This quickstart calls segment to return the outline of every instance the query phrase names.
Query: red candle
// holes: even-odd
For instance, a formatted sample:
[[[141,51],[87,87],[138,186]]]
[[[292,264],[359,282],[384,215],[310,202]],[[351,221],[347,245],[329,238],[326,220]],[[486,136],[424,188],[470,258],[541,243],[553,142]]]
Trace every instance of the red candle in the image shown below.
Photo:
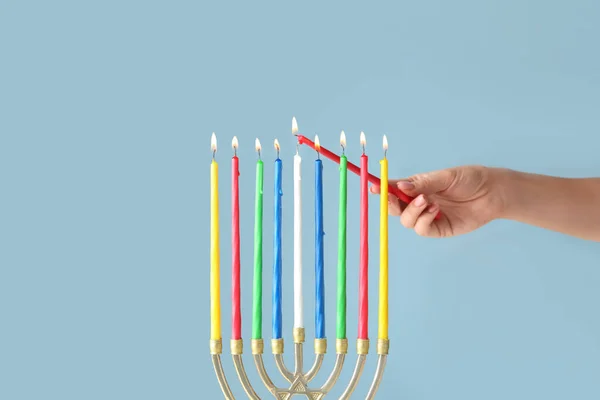
[[[407,195],[394,185],[388,186],[388,192],[394,195],[406,204],[410,203],[414,198]],[[339,164],[340,160],[339,156],[320,145],[320,154],[328,158]],[[300,134],[296,134],[299,144],[304,144],[314,149],[315,149],[315,144],[311,140]],[[348,161],[347,166],[348,170],[358,175],[361,175],[361,168],[354,164]],[[380,185],[380,179],[377,177],[369,173],[367,176],[368,181],[373,184]],[[438,219],[442,216],[439,211],[435,218]]]
[[[235,136],[232,141],[232,146],[234,150],[234,155],[232,158],[232,339],[237,340],[241,339],[241,315],[240,292],[240,243],[239,220],[239,161],[237,154],[238,141]]]
[[[368,158],[364,150],[366,144],[366,140],[363,132],[361,132],[360,140],[363,148],[363,153],[361,157],[360,180],[360,255],[359,278],[359,312],[358,339],[368,339],[368,194]]]

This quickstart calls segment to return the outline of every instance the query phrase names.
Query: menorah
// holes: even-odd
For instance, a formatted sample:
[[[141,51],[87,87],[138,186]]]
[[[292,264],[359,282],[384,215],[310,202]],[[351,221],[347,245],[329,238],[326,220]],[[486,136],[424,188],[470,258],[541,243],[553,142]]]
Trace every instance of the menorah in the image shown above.
[[[298,395],[315,400],[324,398],[338,382],[348,354],[348,341],[346,334],[346,178],[348,170],[360,176],[360,245],[358,309],[358,337],[356,343],[356,361],[352,375],[339,399],[348,399],[354,393],[363,373],[369,352],[370,342],[368,334],[368,182],[380,185],[380,224],[379,329],[376,349],[377,366],[365,399],[374,399],[382,381],[389,351],[388,324],[388,235],[387,221],[388,192],[407,203],[413,200],[395,187],[388,187],[387,174],[387,138],[383,137],[384,156],[381,162],[381,179],[369,174],[365,135],[361,132],[362,153],[360,167],[349,162],[345,155],[346,138],[343,130],[340,137],[342,156],[337,155],[321,146],[316,136],[314,142],[299,134],[295,118],[291,130],[298,140],[298,146],[307,145],[317,152],[315,163],[315,332],[314,346],[315,358],[310,368],[305,369],[304,356],[305,330],[303,321],[301,217],[300,158],[297,147],[294,163],[294,325],[292,333],[294,346],[294,365],[292,370],[284,362],[284,340],[282,334],[281,280],[282,266],[281,228],[282,190],[282,162],[279,156],[279,143],[275,140],[277,155],[275,162],[274,207],[273,322],[271,349],[277,370],[287,383],[285,387],[275,385],[264,364],[264,344],[262,333],[262,226],[263,166],[260,143],[256,138],[258,158],[256,173],[253,301],[253,325],[251,348],[254,363],[262,383],[275,399],[285,400]],[[340,164],[340,184],[338,236],[336,358],[333,368],[322,385],[316,388],[311,383],[321,370],[327,350],[327,339],[325,335],[323,231],[322,155]],[[214,133],[211,139],[213,157],[211,168],[211,329],[210,352],[215,373],[225,399],[235,399],[224,370],[221,358],[223,351],[220,322],[220,284],[218,208],[218,167],[215,159],[216,139]],[[260,399],[248,377],[243,359],[243,342],[241,331],[239,225],[239,191],[238,187],[239,161],[237,155],[238,142],[235,137],[232,142],[234,153],[232,160],[232,338],[230,342],[231,355],[237,376],[247,396],[251,399]]]
[[[273,354],[278,371],[289,384],[288,388],[280,388],[275,385],[266,370],[263,359],[264,344],[262,339],[252,339],[251,346],[255,365],[263,384],[276,399],[285,400],[296,395],[304,395],[307,399],[318,400],[324,398],[336,384],[343,368],[348,350],[348,339],[336,339],[336,359],[333,369],[323,385],[317,388],[312,388],[308,385],[316,377],[320,370],[327,350],[327,339],[315,339],[314,347],[315,351],[315,359],[312,366],[305,373],[304,366],[304,349],[305,333],[303,328],[295,328],[293,332],[295,356],[293,372],[287,368],[283,360],[284,346],[284,339],[273,339],[271,345]],[[245,392],[250,399],[260,399],[249,380],[242,360],[243,346],[243,339],[231,339],[231,352],[237,375]],[[357,358],[355,367],[350,380],[339,399],[349,399],[358,384],[363,372],[369,350],[369,340],[357,339]],[[213,365],[221,389],[226,399],[235,399],[227,380],[221,363],[222,345],[222,340],[210,340],[210,348]],[[375,374],[365,399],[374,399],[383,377],[389,349],[389,340],[379,339],[377,343],[378,360]]]

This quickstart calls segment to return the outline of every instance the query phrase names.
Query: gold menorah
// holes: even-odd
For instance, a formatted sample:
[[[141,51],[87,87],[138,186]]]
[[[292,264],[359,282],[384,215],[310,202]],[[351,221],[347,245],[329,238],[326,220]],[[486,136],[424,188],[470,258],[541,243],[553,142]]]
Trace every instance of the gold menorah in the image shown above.
[[[295,356],[293,372],[287,368],[283,360],[284,348],[284,339],[273,339],[271,343],[272,351],[277,368],[282,376],[289,384],[289,388],[280,388],[274,384],[265,367],[263,359],[264,343],[262,339],[254,339],[250,342],[255,365],[262,382],[275,399],[286,400],[293,396],[302,395],[309,399],[316,400],[323,399],[337,383],[348,353],[348,339],[336,339],[336,360],[332,371],[323,385],[318,388],[311,388],[309,384],[317,375],[321,369],[327,349],[327,339],[315,339],[314,345],[315,353],[315,359],[311,368],[304,372],[304,349],[305,335],[304,328],[294,328],[293,335]],[[247,375],[242,358],[243,352],[243,339],[231,340],[231,353],[238,378],[247,396],[251,399],[257,400],[261,398],[254,389]],[[350,380],[339,399],[344,400],[350,398],[358,384],[362,375],[369,351],[369,340],[357,339],[357,358],[355,367]],[[222,346],[222,340],[210,340],[210,349],[214,370],[225,399],[234,400],[235,396],[231,390],[221,362]],[[377,350],[378,358],[376,370],[368,392],[365,399],[374,399],[383,377],[389,350],[389,339],[377,339]]]

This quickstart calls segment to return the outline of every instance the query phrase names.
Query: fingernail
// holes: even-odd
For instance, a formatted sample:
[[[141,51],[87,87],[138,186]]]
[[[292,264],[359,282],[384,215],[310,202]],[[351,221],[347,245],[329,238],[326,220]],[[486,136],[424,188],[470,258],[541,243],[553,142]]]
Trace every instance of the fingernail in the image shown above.
[[[408,181],[401,181],[397,182],[397,187],[400,189],[409,190],[414,189],[414,184]]]
[[[437,212],[439,208],[437,204],[433,204],[429,206],[428,211],[428,212],[433,213]]]
[[[424,205],[426,202],[424,195],[420,194],[415,200],[415,205],[419,207]]]

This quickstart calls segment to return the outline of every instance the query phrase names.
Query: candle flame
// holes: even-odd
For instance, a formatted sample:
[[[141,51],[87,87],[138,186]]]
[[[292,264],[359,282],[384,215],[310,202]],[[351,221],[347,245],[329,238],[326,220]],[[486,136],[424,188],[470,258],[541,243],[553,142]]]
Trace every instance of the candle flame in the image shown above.
[[[239,145],[238,140],[236,136],[234,136],[232,140],[232,148],[235,150],[237,150],[238,146]]]
[[[295,117],[293,117],[292,122],[292,134],[296,135],[298,131],[298,127],[297,122]]]
[[[340,136],[340,143],[343,148],[347,147],[346,146],[346,136],[344,131],[342,129]]]
[[[388,149],[388,141],[386,135],[384,135],[383,138],[383,149],[387,151]]]
[[[318,136],[319,135],[315,135],[314,144],[315,144],[315,148],[317,152],[320,152],[320,142]]]
[[[366,138],[364,132],[361,131],[360,136],[360,143],[362,147],[365,147],[366,145]]]
[[[216,152],[217,148],[217,142],[215,133],[213,131],[211,138],[211,151]]]
[[[280,147],[279,143],[277,139],[274,140],[274,145],[275,149],[279,152],[280,151]]]
[[[257,152],[260,152],[261,150],[261,146],[260,142],[258,138],[256,138],[255,141],[255,148]]]

